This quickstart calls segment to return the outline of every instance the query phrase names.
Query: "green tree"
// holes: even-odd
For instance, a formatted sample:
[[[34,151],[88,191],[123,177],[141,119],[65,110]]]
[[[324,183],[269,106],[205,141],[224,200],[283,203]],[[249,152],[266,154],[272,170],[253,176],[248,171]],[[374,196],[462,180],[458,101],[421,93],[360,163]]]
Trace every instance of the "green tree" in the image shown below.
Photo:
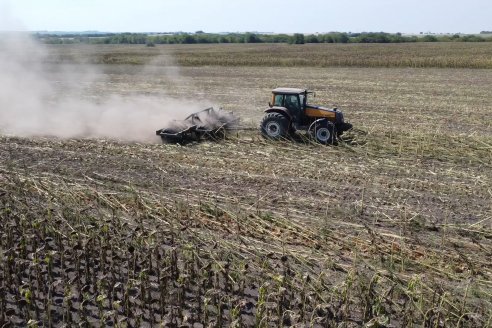
[[[319,43],[319,41],[318,36],[314,35],[308,35],[306,39],[306,43]]]
[[[244,41],[247,43],[260,43],[261,41],[261,39],[254,33],[246,33],[244,37]]]
[[[297,33],[292,36],[291,41],[292,44],[303,44],[305,43],[305,39],[304,34]]]
[[[345,33],[331,33],[330,36],[334,44],[335,43],[348,43],[350,39],[349,40],[349,36]]]
[[[221,36],[219,39],[219,42],[222,43],[230,43],[230,39],[229,38],[225,36]]]
[[[462,36],[461,41],[468,42],[481,42],[485,41],[485,39],[479,36],[473,35],[467,35],[463,37]]]
[[[192,44],[196,43],[196,40],[194,36],[189,34],[183,34],[180,39],[180,43],[187,44]]]
[[[421,37],[421,41],[426,42],[435,42],[439,41],[437,37],[433,35],[425,35],[422,39]]]

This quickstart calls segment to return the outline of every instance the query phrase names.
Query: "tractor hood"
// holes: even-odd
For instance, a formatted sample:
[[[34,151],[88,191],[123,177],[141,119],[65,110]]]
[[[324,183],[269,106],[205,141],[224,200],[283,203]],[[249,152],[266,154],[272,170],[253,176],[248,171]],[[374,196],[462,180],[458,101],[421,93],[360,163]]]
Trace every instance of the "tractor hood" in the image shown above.
[[[339,121],[342,116],[340,111],[337,111],[337,109],[332,109],[320,106],[313,105],[307,104],[306,107],[305,112],[306,116],[316,119],[319,118],[325,118],[333,122],[335,122]]]
[[[334,112],[338,111],[338,108],[334,107],[336,108],[329,108],[321,106],[314,105],[308,104],[307,103],[306,107],[319,110],[325,111]]]

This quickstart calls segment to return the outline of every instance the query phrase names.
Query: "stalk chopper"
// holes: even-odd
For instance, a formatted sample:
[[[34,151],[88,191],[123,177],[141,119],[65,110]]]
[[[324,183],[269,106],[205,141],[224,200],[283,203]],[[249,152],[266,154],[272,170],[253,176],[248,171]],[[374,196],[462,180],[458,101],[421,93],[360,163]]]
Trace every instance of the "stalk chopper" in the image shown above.
[[[294,135],[298,132],[304,132],[312,139],[322,144],[334,144],[343,133],[352,128],[352,124],[345,122],[343,113],[337,108],[330,108],[308,104],[308,96],[314,93],[306,89],[286,88],[277,88],[272,91],[272,99],[260,124],[260,130],[263,137],[274,140],[284,139]],[[174,121],[167,127],[156,131],[156,135],[160,136],[164,142],[183,142],[204,139],[219,139],[224,137],[229,130],[246,130],[239,125],[240,119],[231,112],[227,112],[220,109],[208,108],[190,115],[181,121]]]
[[[232,112],[227,112],[221,109],[217,110],[211,107],[189,115],[184,120],[178,121],[176,120],[172,122],[166,127],[156,131],[156,135],[160,136],[163,142],[172,143],[180,143],[193,141],[197,141],[201,139],[219,139],[224,138],[227,132],[233,130],[238,130],[239,117],[235,116]]]

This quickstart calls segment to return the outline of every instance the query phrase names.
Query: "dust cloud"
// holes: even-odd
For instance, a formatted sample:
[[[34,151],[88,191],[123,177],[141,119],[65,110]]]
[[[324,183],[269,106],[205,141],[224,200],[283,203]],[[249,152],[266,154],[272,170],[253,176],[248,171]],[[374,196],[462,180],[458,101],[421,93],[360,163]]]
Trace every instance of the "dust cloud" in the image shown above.
[[[81,65],[66,66],[53,64],[50,54],[43,45],[36,42],[26,33],[3,33],[0,37],[0,134],[26,137],[39,136],[49,136],[63,138],[104,138],[124,141],[151,142],[159,141],[154,132],[175,119],[182,119],[191,113],[206,108],[208,104],[193,103],[165,96],[156,97],[143,95],[120,96],[116,95],[105,95],[101,98],[87,96],[83,88],[95,83],[100,83],[104,75],[93,66]]]

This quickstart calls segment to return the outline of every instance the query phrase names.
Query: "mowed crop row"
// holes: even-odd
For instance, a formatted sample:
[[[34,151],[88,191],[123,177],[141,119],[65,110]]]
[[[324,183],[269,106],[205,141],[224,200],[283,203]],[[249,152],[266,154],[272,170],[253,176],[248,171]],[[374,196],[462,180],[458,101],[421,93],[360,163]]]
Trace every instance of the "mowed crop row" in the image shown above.
[[[201,324],[246,326],[291,325],[331,326],[341,322],[352,325],[374,322],[408,325],[439,322],[470,327],[485,326],[491,318],[492,268],[488,260],[492,246],[492,231],[485,211],[489,200],[490,172],[480,170],[481,165],[492,161],[490,154],[481,156],[481,163],[462,158],[471,171],[457,172],[457,164],[415,156],[410,144],[403,145],[399,154],[381,156],[376,145],[327,147],[289,142],[266,143],[253,136],[185,147],[169,145],[123,145],[111,142],[80,140],[60,141],[1,138],[2,164],[0,168],[2,221],[6,228],[1,235],[1,288],[5,296],[0,305],[0,317],[16,324],[24,324],[29,320],[51,323],[85,323],[93,325],[184,325]]]
[[[492,43],[467,43],[457,42],[453,43],[360,44],[310,44],[298,45],[274,44],[164,45],[149,48],[142,45],[100,45],[96,46],[80,45],[53,45],[48,47],[54,53],[53,61],[78,62],[85,62],[101,64],[130,64],[141,65],[146,64],[161,65],[200,66],[212,65],[217,66],[308,67],[406,67],[423,68],[427,67],[444,68],[492,68]],[[72,49],[71,53],[67,54],[65,49]]]

